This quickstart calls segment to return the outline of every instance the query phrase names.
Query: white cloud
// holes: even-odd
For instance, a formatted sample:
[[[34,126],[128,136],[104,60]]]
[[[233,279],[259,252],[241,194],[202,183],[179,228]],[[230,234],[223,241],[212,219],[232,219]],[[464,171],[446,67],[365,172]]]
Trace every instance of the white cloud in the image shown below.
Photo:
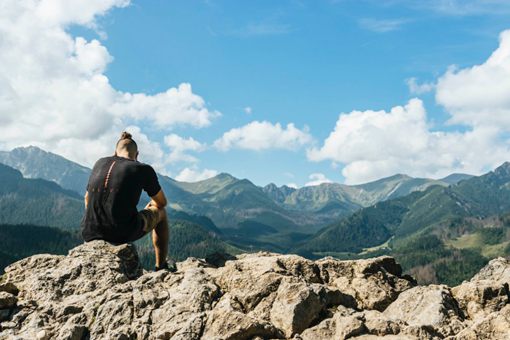
[[[284,128],[279,123],[273,124],[266,121],[254,121],[239,128],[232,129],[224,133],[222,137],[218,139],[214,142],[214,146],[220,150],[225,151],[234,148],[253,150],[280,149],[295,150],[311,142],[312,138],[308,131],[307,127],[301,130],[297,128],[291,123]]]
[[[452,68],[438,80],[436,96],[437,102],[445,107],[451,115],[450,124],[462,124],[470,126],[489,126],[509,131],[510,129],[510,29],[501,33],[499,46],[483,64],[459,70]]]
[[[190,168],[186,167],[174,178],[178,181],[185,182],[195,182],[200,181],[211,178],[219,174],[216,170],[207,169],[199,170],[195,168]]]
[[[410,93],[416,95],[427,93],[432,91],[436,88],[434,83],[418,83],[416,78],[413,77],[406,80],[406,83],[408,86]]]
[[[200,152],[205,150],[206,146],[192,138],[183,138],[176,134],[171,134],[164,137],[164,142],[171,150],[170,154],[167,160],[169,163],[182,161],[189,162],[193,163],[199,160],[195,157],[185,152],[188,151]]]
[[[252,107],[251,107],[248,106],[244,108],[244,112],[249,115],[252,114]]]
[[[406,173],[412,176],[439,178],[454,172],[478,174],[493,168],[510,158],[509,144],[502,142],[497,129],[489,127],[481,127],[465,132],[444,132],[434,131],[428,126],[426,113],[421,100],[412,98],[407,105],[394,107],[389,112],[381,111],[356,111],[340,115],[335,128],[324,142],[321,148],[313,148],[308,151],[308,158],[313,161],[329,160],[343,164],[342,173],[347,184],[362,183],[399,173]]]
[[[405,107],[399,106],[392,108],[390,112],[378,111],[356,111],[346,114],[341,114],[337,122],[334,130],[325,141],[323,146],[319,149],[313,148],[308,151],[308,158],[314,161],[329,159],[343,163],[349,163],[357,160],[362,156],[362,158],[374,159],[392,157],[397,157],[403,153],[412,154],[421,150],[427,145],[423,142],[426,132],[425,111],[421,101],[413,98]]]
[[[130,2],[126,0],[92,0],[88,1],[68,0],[3,0],[0,12],[0,88],[0,122],[2,126],[0,144],[4,149],[22,145],[34,144],[89,166],[104,152],[113,148],[112,144],[102,145],[116,140],[119,133],[127,126],[140,123],[153,125],[156,129],[169,129],[179,125],[187,125],[199,128],[209,125],[220,113],[209,110],[201,97],[193,93],[190,84],[183,84],[154,95],[121,92],[113,87],[104,73],[107,66],[113,59],[106,48],[100,41],[71,36],[66,30],[71,25],[81,25],[93,28],[97,26],[95,19],[116,7],[126,7]]]
[[[333,182],[324,175],[325,174],[319,173],[312,173],[309,177],[310,181],[305,184],[305,186],[316,186],[325,183],[331,183]]]
[[[166,169],[165,167],[166,163],[164,159],[164,152],[160,144],[160,143],[150,140],[148,136],[142,133],[141,129],[137,126],[128,126],[125,130],[131,133],[134,139],[137,143],[139,150],[139,160],[146,163],[151,164],[155,169],[157,171],[163,174],[167,173]]]
[[[27,5],[27,8],[34,11],[34,15],[43,21],[51,25],[59,26],[63,26],[74,23],[87,26],[93,25],[95,17],[103,15],[113,7],[124,7],[129,5],[130,0],[90,0],[86,1],[74,0],[46,0],[44,1],[18,1],[20,6]]]
[[[145,120],[151,122],[158,128],[163,129],[177,125],[190,125],[196,127],[205,127],[211,124],[211,119],[219,116],[220,112],[210,111],[205,107],[205,101],[199,96],[193,93],[190,84],[184,83],[175,88],[171,88],[164,92],[153,95],[124,93],[117,100],[111,109],[118,117],[129,117],[138,120]]]
[[[359,25],[363,28],[375,32],[380,33],[384,33],[394,31],[399,29],[409,21],[405,19],[382,19],[364,18],[359,21]]]
[[[462,69],[452,67],[438,79],[435,85],[437,103],[443,106],[450,116],[448,123],[461,125],[463,129],[443,131],[438,131],[429,126],[426,112],[420,99],[412,99],[405,107],[397,106],[388,111],[355,111],[345,114],[341,114],[334,129],[321,147],[308,149],[308,158],[313,161],[329,160],[343,165],[342,173],[349,184],[365,182],[397,173],[406,173],[412,176],[439,178],[454,172],[480,174],[494,168],[510,158],[510,141],[507,136],[510,131],[510,50],[510,30],[501,33],[499,46],[484,63]],[[418,85],[412,78],[409,83],[411,91],[418,92],[432,90],[433,84]]]
[[[285,185],[287,186],[287,187],[295,189],[298,189],[298,185],[295,183],[289,183]]]

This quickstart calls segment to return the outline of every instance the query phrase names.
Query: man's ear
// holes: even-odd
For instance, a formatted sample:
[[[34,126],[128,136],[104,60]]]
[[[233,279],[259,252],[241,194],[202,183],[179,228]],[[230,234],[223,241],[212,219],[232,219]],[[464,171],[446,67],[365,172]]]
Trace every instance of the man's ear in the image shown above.
[[[139,159],[138,158],[139,152],[137,151],[136,153],[135,160]]]

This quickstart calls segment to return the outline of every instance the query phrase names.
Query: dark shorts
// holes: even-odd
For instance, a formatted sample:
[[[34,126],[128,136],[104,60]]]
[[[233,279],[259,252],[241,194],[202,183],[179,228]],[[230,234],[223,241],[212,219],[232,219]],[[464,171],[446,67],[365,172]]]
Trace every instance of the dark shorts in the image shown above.
[[[136,229],[130,236],[127,242],[132,242],[137,240],[141,238],[153,230],[156,226],[159,220],[159,211],[155,209],[144,209],[139,211],[137,216],[138,224]]]

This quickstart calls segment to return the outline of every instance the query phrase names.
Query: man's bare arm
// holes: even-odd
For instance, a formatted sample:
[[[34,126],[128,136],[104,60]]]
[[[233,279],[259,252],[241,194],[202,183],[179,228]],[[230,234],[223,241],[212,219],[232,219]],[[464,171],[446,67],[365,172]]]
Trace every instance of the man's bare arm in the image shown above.
[[[85,210],[86,208],[87,210],[89,198],[89,194],[87,190],[84,197]]]
[[[160,190],[157,194],[151,197],[151,201],[149,202],[148,206],[155,206],[159,209],[165,208],[167,204],[167,200],[163,190]]]

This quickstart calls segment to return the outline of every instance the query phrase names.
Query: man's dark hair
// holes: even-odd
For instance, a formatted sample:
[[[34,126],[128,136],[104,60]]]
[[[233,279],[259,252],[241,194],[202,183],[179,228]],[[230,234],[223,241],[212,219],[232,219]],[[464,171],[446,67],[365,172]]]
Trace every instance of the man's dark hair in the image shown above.
[[[123,150],[125,150],[128,152],[129,156],[133,158],[136,157],[138,150],[136,142],[132,139],[132,135],[125,131],[123,132],[122,132],[121,136],[116,145],[116,152]]]

